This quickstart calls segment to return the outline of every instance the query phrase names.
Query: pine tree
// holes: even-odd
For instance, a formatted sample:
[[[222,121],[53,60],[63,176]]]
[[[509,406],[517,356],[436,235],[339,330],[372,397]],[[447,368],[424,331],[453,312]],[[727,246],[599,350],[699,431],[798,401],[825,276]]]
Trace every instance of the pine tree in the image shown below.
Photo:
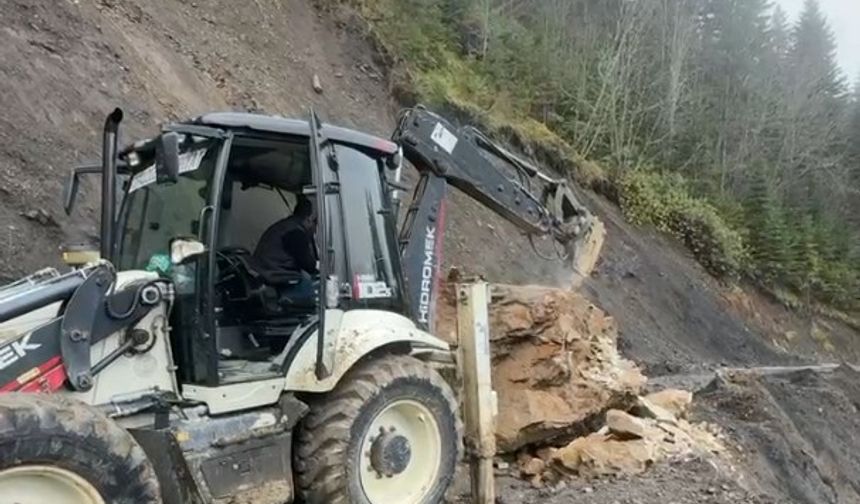
[[[753,180],[747,204],[747,223],[749,230],[749,244],[753,259],[759,272],[766,280],[771,281],[784,273],[789,265],[789,251],[785,221],[782,210],[773,193],[772,184],[766,176],[763,169],[758,168]]]
[[[700,52],[697,56],[697,87],[701,97],[701,104],[696,111],[695,131],[708,142],[710,159],[705,161],[714,168],[720,190],[727,193],[732,187],[746,186],[745,169],[757,162],[759,147],[759,120],[766,105],[760,98],[767,93],[763,85],[762,62],[767,60],[769,13],[767,0],[704,0],[700,28]]]
[[[813,285],[817,283],[820,264],[820,258],[816,242],[814,217],[802,209],[794,209],[790,214],[790,219],[794,224],[788,234],[787,244],[788,250],[788,261],[787,272],[790,283],[804,294],[808,294]]]
[[[813,184],[814,180],[823,181],[828,177],[821,170],[833,171],[842,162],[843,152],[841,128],[845,106],[845,83],[836,60],[836,46],[834,36],[816,0],[806,0],[800,17],[792,33],[792,46],[789,55],[789,69],[788,128],[783,142],[782,161],[785,166],[783,181],[788,189],[788,196],[794,199],[812,196],[826,203],[829,189],[823,184]],[[824,191],[813,195],[814,190]]]
[[[779,158],[786,132],[789,128],[788,99],[789,65],[789,57],[791,50],[791,30],[786,13],[777,4],[770,19],[767,32],[767,46],[763,63],[760,69],[763,93],[761,97],[764,108],[761,117],[762,157],[769,164],[774,176],[779,172],[780,166],[775,162]]]
[[[771,16],[768,29],[768,45],[769,51],[773,56],[778,64],[783,64],[787,61],[791,48],[791,33],[788,18],[784,10],[778,5],[776,5]]]
[[[803,10],[792,34],[792,43],[790,57],[794,76],[796,84],[808,92],[813,92],[820,97],[833,98],[843,96],[845,89],[845,82],[836,60],[836,45],[835,38],[826,18],[820,9],[818,0],[805,0]]]
[[[855,82],[851,104],[851,109],[848,126],[848,132],[846,136],[846,162],[849,168],[850,178],[850,183],[855,192],[852,200],[855,204],[854,208],[857,214],[860,214],[860,77],[859,75],[856,84]],[[860,229],[860,215],[856,215],[857,219],[858,229]]]

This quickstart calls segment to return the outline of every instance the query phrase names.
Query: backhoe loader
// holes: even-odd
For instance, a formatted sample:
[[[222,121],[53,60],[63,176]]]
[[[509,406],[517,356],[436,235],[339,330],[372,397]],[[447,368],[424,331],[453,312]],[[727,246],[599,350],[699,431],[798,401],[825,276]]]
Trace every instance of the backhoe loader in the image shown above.
[[[117,108],[104,122],[102,162],[73,168],[66,188],[65,209],[72,211],[80,178],[90,172],[101,176],[101,239],[98,254],[70,253],[71,271],[47,269],[0,288],[0,504],[211,503],[215,502],[411,504],[440,502],[451,482],[463,449],[457,397],[439,371],[454,364],[448,345],[432,335],[445,225],[447,188],[455,187],[518,226],[529,239],[549,238],[558,256],[580,261],[576,250],[593,249],[600,238],[595,221],[561,178],[550,177],[470,127],[459,128],[421,106],[403,111],[391,140],[322,123],[313,112],[307,121],[240,113],[213,113],[164,126],[157,136],[120,146],[117,141],[122,112]],[[253,253],[263,231],[292,211],[300,197],[314,203],[318,278],[312,303],[281,295],[300,279],[288,275],[275,281],[261,272]],[[420,177],[403,219],[398,219],[404,186],[399,177],[407,160]]]

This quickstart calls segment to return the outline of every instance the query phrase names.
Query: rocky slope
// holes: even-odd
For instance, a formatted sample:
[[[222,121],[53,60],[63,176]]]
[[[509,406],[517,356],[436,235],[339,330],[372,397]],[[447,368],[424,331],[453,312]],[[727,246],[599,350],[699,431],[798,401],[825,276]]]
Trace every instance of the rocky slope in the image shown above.
[[[0,189],[0,278],[11,278],[57,262],[60,244],[97,239],[95,223],[97,208],[92,197],[71,220],[61,213],[61,188],[68,168],[76,163],[97,159],[100,154],[100,129],[106,114],[119,105],[126,112],[125,138],[130,140],[155,131],[162,122],[215,110],[246,110],[302,117],[311,104],[331,121],[387,136],[392,124],[389,98],[369,45],[351,28],[349,18],[338,20],[323,17],[305,0],[259,0],[252,2],[212,0],[153,2],[129,0],[1,0],[0,11]],[[312,77],[317,74],[323,89],[321,95],[312,89]]]

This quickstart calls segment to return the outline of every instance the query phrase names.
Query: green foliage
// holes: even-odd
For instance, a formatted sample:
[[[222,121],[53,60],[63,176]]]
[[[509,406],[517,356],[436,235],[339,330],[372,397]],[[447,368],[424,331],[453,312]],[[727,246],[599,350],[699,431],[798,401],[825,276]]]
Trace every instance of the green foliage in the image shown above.
[[[679,175],[662,175],[655,172],[641,170],[625,173],[619,182],[621,208],[627,218],[638,225],[648,223],[675,236],[683,242],[706,269],[717,277],[733,277],[740,273],[746,260],[746,256],[742,235],[723,220],[714,206],[704,199],[692,196],[683,177]]]
[[[752,258],[756,266],[754,273],[762,276],[768,281],[772,281],[785,273],[788,262],[788,244],[783,213],[774,195],[770,184],[761,172],[753,181],[749,197],[746,224],[749,230],[748,240]]]
[[[454,34],[450,26],[444,24],[445,15],[442,4],[436,0],[358,0],[359,8],[378,33],[388,50],[393,52],[397,59],[402,60],[419,69],[431,69],[443,66],[454,48]]]
[[[860,140],[860,82],[854,96],[849,96],[835,59],[834,38],[815,0],[806,0],[803,14],[794,26],[766,0],[637,0],[331,0],[359,8],[393,66],[394,86],[409,88],[408,96],[473,123],[558,170],[569,172],[582,184],[600,188],[619,200],[629,220],[650,223],[680,239],[709,271],[718,276],[748,275],[764,285],[791,291],[800,299],[860,310]],[[606,166],[619,176],[610,181],[601,166]],[[659,173],[642,167],[661,167]]]

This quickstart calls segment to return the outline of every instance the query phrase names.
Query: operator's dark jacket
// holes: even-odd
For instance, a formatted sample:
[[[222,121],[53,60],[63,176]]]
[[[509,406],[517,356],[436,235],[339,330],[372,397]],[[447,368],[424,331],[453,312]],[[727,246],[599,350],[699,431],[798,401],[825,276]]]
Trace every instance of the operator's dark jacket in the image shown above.
[[[256,268],[267,282],[276,285],[287,280],[298,278],[301,270],[311,275],[317,274],[316,262],[317,256],[313,234],[302,225],[302,218],[297,216],[290,216],[270,226],[263,234],[256,248],[253,257]]]

